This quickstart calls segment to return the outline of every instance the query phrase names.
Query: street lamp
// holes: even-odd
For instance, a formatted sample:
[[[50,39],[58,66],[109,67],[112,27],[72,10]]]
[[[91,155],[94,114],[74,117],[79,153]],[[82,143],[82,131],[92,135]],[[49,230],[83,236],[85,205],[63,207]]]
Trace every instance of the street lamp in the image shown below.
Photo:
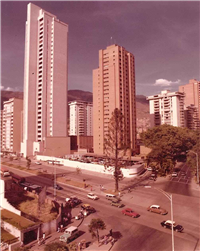
[[[196,156],[196,164],[197,168],[196,166],[197,170],[196,172],[197,176],[197,184],[199,184],[199,178],[198,165],[198,153],[197,153],[192,150],[187,151],[190,152],[191,152],[195,154]]]
[[[53,156],[52,157],[52,161],[54,166],[54,200],[56,200],[56,171],[55,164],[53,160]],[[53,155],[54,155],[54,152],[55,150],[61,148],[59,147],[55,148],[52,149],[50,148],[45,148],[51,150],[52,151],[52,155]]]
[[[171,204],[171,214],[172,228],[172,251],[174,251],[174,236],[173,221],[173,209],[172,198],[172,194],[168,194],[168,193],[159,188],[148,186],[144,187],[147,188],[151,188],[155,189],[160,192],[164,195],[170,200]]]

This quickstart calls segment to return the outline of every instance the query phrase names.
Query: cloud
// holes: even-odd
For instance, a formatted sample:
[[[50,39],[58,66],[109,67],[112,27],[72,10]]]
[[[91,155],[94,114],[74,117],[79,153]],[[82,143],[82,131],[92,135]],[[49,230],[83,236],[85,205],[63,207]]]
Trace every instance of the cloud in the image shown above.
[[[165,86],[170,86],[174,84],[179,84],[180,82],[180,80],[179,79],[175,81],[171,81],[164,79],[157,79],[153,85],[156,86],[162,86],[160,87]]]
[[[0,88],[0,90],[11,91],[14,89],[10,87],[6,87],[5,89],[5,87],[1,85]]]

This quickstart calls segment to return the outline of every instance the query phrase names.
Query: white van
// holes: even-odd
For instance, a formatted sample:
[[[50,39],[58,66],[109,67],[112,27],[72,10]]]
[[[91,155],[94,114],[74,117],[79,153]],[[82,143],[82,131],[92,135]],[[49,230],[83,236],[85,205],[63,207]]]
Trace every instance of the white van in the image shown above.
[[[111,200],[116,199],[116,196],[112,194],[106,194],[106,199]]]
[[[60,236],[59,240],[63,242],[69,243],[71,241],[75,239],[79,236],[79,232],[77,227],[73,226],[72,226],[68,228],[67,228],[64,233],[64,234]]]

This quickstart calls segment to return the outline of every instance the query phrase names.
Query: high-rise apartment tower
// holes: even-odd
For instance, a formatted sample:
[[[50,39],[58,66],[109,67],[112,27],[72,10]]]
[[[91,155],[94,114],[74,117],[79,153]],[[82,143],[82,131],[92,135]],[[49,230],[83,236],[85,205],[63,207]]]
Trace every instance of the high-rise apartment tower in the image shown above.
[[[33,155],[38,152],[49,155],[52,155],[69,153],[70,144],[67,131],[67,90],[68,92],[67,51],[68,25],[60,21],[52,14],[29,2],[27,10],[27,16],[25,42],[24,84],[24,105],[23,128],[23,141],[21,145],[21,151],[25,156],[29,155]]]
[[[183,127],[185,126],[184,105],[184,93],[180,92],[171,92],[167,90],[163,90],[160,94],[148,97],[147,100],[149,100],[150,114],[150,119],[151,127],[158,126],[164,124],[166,124],[174,126]]]
[[[5,151],[18,153],[20,152],[21,134],[21,119],[23,107],[23,100],[21,99],[12,98],[3,103],[2,125],[2,151]]]
[[[192,129],[199,129],[200,117],[200,81],[198,81],[195,79],[191,79],[188,84],[180,86],[179,85],[179,90],[180,92],[184,92],[185,96],[184,102],[185,108],[187,111],[191,112],[191,108],[193,111],[193,116],[190,115],[192,114],[188,114],[187,119],[188,119],[187,124],[188,122],[188,127]],[[195,115],[196,113],[197,115],[197,116]]]
[[[70,120],[70,128],[69,135],[72,136],[93,136],[93,107],[92,103],[90,103],[82,101],[71,101],[73,102],[69,102]]]
[[[108,130],[108,124],[113,112],[116,107],[124,114],[127,136],[127,141],[131,142],[131,148],[133,152],[136,150],[136,112],[135,89],[135,69],[134,56],[124,48],[115,44],[110,46],[109,46],[104,50],[99,50],[99,68],[94,70],[93,71],[93,112],[94,124],[93,128],[94,146],[94,153],[99,154],[105,154],[104,143],[104,139],[106,134]]]

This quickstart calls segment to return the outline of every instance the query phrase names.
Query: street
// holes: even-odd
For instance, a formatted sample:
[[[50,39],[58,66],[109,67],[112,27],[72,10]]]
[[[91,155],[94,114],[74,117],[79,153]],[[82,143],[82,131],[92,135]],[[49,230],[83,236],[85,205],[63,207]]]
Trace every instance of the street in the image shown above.
[[[95,208],[97,212],[86,217],[80,226],[79,229],[86,233],[77,239],[77,242],[84,238],[88,241],[92,241],[91,236],[88,231],[88,225],[92,218],[102,218],[107,227],[103,232],[108,233],[111,228],[114,234],[119,238],[112,248],[112,250],[126,251],[131,250],[136,250],[147,251],[155,250],[162,251],[160,250],[172,251],[172,238],[170,229],[164,229],[160,224],[162,220],[171,220],[170,209],[170,201],[161,193],[157,191],[154,187],[160,188],[173,194],[173,201],[174,221],[184,227],[183,233],[174,233],[175,239],[175,250],[182,251],[199,250],[199,218],[200,207],[199,202],[199,192],[192,190],[190,185],[186,183],[177,182],[167,178],[160,177],[157,181],[149,181],[148,176],[137,180],[137,186],[134,186],[134,180],[122,180],[120,187],[127,187],[132,181],[133,188],[129,194],[126,189],[121,198],[126,207],[131,208],[142,216],[136,219],[125,216],[121,213],[123,208],[117,208],[110,205],[110,201],[106,200],[105,195],[100,189],[100,184],[109,189],[114,188],[114,181],[112,177],[100,175],[97,177],[96,173],[82,171],[84,172],[77,175],[73,168],[63,167],[47,166],[34,166],[34,168],[43,168],[56,169],[57,174],[67,174],[71,178],[82,180],[83,179],[91,183],[94,191],[101,199],[94,201],[87,198],[87,194],[91,189],[82,189],[58,183],[62,186],[63,190],[56,191],[58,201],[64,202],[66,197],[73,195],[83,200],[83,203],[88,203]],[[53,181],[41,176],[39,180],[37,176],[29,174],[27,172],[8,167],[9,170],[25,177],[28,182],[44,186],[45,184],[49,193],[53,194]],[[153,204],[159,205],[169,211],[166,216],[153,213],[147,211],[147,207]],[[74,218],[80,209],[80,206],[71,211]],[[72,225],[79,225],[79,221],[73,220]],[[56,233],[59,239],[60,233]]]

